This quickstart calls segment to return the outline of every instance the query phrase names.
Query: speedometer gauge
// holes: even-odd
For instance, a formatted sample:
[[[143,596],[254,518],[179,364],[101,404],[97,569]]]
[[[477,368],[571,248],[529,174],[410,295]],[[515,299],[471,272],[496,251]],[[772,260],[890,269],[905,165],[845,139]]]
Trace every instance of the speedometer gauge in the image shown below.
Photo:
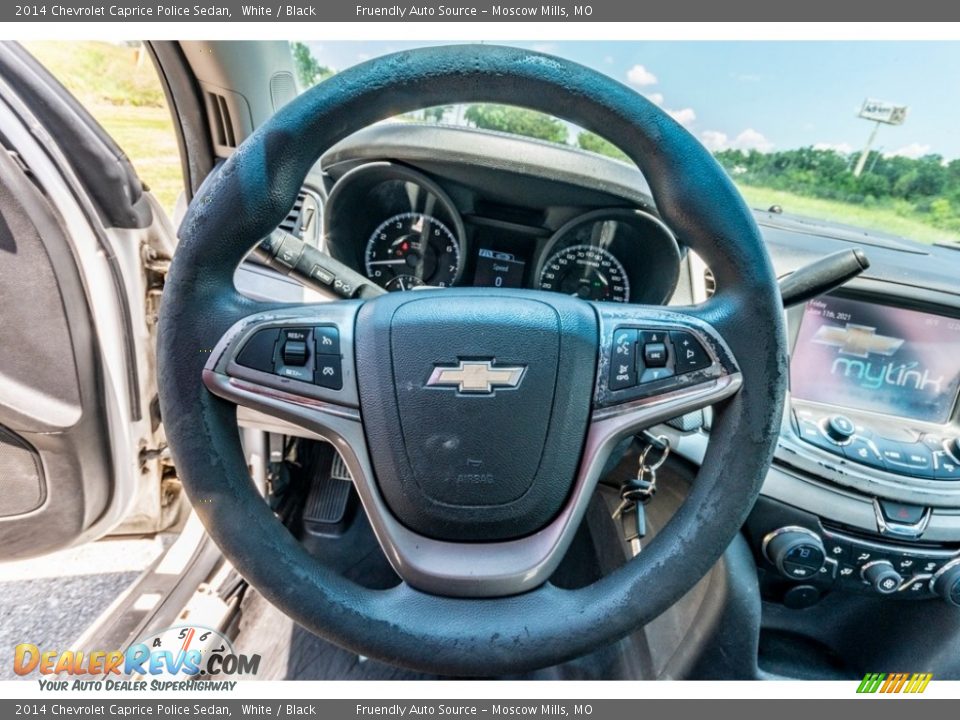
[[[559,250],[544,263],[539,280],[539,289],[560,292],[587,300],[604,301],[612,301],[626,303],[630,296],[630,285],[624,267],[616,257],[604,248],[588,245],[574,245]]]
[[[461,266],[460,245],[454,233],[442,222],[431,215],[415,212],[408,212],[391,216],[378,225],[368,239],[365,254],[365,268],[368,277],[381,286],[389,290],[401,290],[423,284],[439,287],[447,287],[453,284],[460,274]]]

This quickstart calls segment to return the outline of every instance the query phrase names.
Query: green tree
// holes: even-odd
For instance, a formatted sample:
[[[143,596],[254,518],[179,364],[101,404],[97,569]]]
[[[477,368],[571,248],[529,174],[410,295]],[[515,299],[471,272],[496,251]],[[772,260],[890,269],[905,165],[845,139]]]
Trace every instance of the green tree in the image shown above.
[[[292,42],[291,49],[298,81],[303,89],[309,88],[334,74],[331,68],[321,65],[313,55],[309,47],[304,42]]]
[[[615,145],[604,138],[594,133],[587,131],[581,131],[577,137],[577,144],[582,149],[609,157],[615,159],[627,162],[632,162],[628,156]]]
[[[511,106],[492,104],[476,104],[468,107],[464,115],[465,119],[478,128],[499,131],[559,143],[566,143],[568,134],[567,128],[560,120],[538,112]]]

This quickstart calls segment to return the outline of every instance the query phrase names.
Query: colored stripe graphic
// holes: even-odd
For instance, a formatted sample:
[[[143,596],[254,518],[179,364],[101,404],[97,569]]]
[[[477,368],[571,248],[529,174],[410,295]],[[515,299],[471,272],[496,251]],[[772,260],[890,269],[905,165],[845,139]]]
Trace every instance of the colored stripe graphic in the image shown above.
[[[863,678],[856,692],[863,694],[871,694],[875,693],[888,694],[906,693],[913,694],[923,693],[932,678],[932,673],[867,673]]]

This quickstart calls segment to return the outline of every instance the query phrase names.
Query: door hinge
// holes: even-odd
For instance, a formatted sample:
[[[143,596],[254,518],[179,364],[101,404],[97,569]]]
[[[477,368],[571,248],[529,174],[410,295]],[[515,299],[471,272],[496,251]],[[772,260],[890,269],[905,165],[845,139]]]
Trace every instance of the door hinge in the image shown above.
[[[147,324],[153,326],[158,322],[161,299],[166,276],[169,271],[171,259],[165,254],[144,243],[141,252],[146,282],[145,310]]]

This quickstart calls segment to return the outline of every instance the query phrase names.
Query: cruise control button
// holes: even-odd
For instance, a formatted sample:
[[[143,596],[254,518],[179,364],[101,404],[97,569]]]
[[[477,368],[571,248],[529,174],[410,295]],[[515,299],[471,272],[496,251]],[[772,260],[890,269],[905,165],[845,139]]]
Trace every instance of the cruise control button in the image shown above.
[[[319,326],[314,329],[314,334],[317,354],[323,354],[340,355],[340,341],[338,329],[332,326]]]
[[[619,390],[635,386],[637,381],[636,360],[637,331],[633,329],[616,329],[613,335],[613,344],[611,352],[609,386],[611,390]]]
[[[341,390],[343,385],[342,378],[342,361],[339,355],[317,355],[315,362],[316,366],[315,371],[316,384],[322,387],[334,390]]]
[[[282,330],[284,341],[291,341],[305,343],[307,342],[309,334],[309,329],[305,328],[287,328]]]
[[[306,343],[301,341],[287,340],[284,344],[282,350],[282,360],[284,365],[301,366],[306,365],[308,358],[308,352]]]
[[[277,374],[286,378],[303,382],[312,383],[313,379],[312,373],[308,367],[288,365],[282,365],[277,370]]]
[[[237,358],[237,363],[242,366],[268,373],[274,373],[274,356],[276,343],[280,336],[280,329],[265,329],[257,332],[245,343]]]
[[[713,362],[701,344],[691,333],[683,331],[675,331],[670,333],[670,338],[674,349],[676,372],[680,374],[704,369],[710,367]]]

